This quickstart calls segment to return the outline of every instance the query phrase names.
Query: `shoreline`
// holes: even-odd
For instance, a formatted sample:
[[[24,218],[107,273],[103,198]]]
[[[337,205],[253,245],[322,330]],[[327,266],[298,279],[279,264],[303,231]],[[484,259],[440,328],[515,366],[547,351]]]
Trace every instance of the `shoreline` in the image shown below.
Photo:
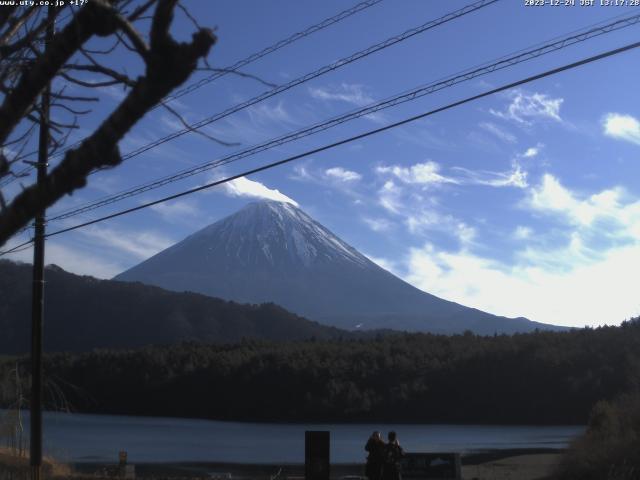
[[[289,463],[211,462],[181,462],[147,462],[135,464],[136,476],[143,478],[173,477],[190,478],[199,478],[206,477],[224,479],[244,479],[252,478],[256,479],[287,478],[304,478],[304,463]],[[495,473],[502,468],[510,471],[513,478],[535,478],[527,475],[525,470],[548,470],[548,466],[556,463],[565,450],[545,448],[518,449],[491,450],[471,452],[461,454],[462,466],[465,478],[502,478]],[[364,463],[331,463],[331,478],[337,479],[348,476],[364,477]],[[107,464],[100,462],[84,462],[69,464],[76,473],[89,475],[106,467],[115,467],[115,464]],[[524,475],[518,476],[518,470]]]

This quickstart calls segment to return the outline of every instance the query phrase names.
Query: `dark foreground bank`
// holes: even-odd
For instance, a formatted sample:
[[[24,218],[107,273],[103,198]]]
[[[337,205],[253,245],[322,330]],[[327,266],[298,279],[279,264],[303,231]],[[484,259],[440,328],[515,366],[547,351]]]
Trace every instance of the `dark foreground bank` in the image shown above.
[[[214,462],[185,462],[159,463],[142,463],[135,465],[136,477],[152,479],[167,478],[203,478],[272,480],[277,479],[304,479],[304,464],[265,464]],[[508,450],[494,450],[470,453],[462,456],[463,478],[474,478],[474,472],[501,471],[501,465],[507,465],[513,479],[527,478],[525,471],[539,471],[557,463],[563,451],[554,449],[510,449]],[[331,465],[331,478],[338,479],[345,477],[364,477],[364,463],[342,463]],[[99,463],[79,463],[71,466],[74,473],[84,476],[92,476],[101,472],[108,472],[110,465]],[[517,471],[521,471],[526,476],[517,476]],[[487,477],[485,472],[481,478],[495,478]]]

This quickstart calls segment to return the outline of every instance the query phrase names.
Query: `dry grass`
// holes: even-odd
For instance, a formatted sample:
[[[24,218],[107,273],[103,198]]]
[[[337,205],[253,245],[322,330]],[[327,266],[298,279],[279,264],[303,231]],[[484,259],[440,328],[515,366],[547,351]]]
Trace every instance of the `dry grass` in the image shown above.
[[[24,455],[16,455],[13,449],[6,447],[0,447],[0,480],[3,480],[3,474],[12,474],[7,478],[19,478],[24,475],[27,479],[30,466],[28,452]],[[70,478],[74,476],[74,472],[70,465],[61,463],[50,457],[44,457],[42,470],[46,478]]]
[[[555,478],[559,480],[632,480],[640,478],[640,393],[625,395],[612,402],[599,402],[593,409],[586,433],[573,442],[559,466]]]

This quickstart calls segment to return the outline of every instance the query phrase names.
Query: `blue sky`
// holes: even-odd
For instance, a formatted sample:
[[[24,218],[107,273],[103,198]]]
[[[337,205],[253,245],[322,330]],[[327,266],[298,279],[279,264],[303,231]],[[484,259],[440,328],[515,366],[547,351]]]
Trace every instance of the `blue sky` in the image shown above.
[[[527,317],[536,321],[575,326],[615,324],[640,313],[640,301],[633,277],[640,258],[640,109],[638,83],[640,52],[633,51],[526,85],[284,166],[133,214],[48,240],[47,261],[74,272],[109,278],[260,197],[293,201],[354,247],[410,283],[435,295],[496,314]],[[640,8],[592,6],[525,6],[522,0],[505,0],[417,36],[253,106],[205,128],[207,133],[240,146],[223,146],[191,133],[130,160],[120,167],[91,176],[89,185],[49,210],[50,215],[121,190],[217,158],[559,36],[620,15],[640,13]],[[427,96],[99,210],[50,225],[51,231],[233,174],[414,115],[551,68],[638,40],[639,26],[633,26]],[[463,1],[384,1],[252,64],[243,71],[280,85],[399,33],[469,4]],[[219,40],[208,59],[213,67],[224,67],[355,4],[347,1],[301,2],[218,1],[185,3],[201,25],[216,26]],[[192,123],[270,89],[258,81],[229,75],[170,104]],[[182,127],[168,111],[159,108],[148,115],[120,144],[123,153]],[[100,90],[101,102],[92,115],[84,118],[76,139],[87,133],[123,96],[121,89],[111,87]],[[141,66],[122,51],[113,63],[132,73]],[[185,39],[195,27],[177,13],[175,34]],[[12,257],[29,262],[31,251],[23,251]],[[18,190],[17,181],[6,192],[9,196]]]

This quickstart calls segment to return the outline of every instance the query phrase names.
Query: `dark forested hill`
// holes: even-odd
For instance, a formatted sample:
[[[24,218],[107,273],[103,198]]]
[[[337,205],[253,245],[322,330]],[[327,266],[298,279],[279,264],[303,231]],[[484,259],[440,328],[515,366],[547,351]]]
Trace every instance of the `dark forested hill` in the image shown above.
[[[58,385],[74,409],[86,412],[197,417],[216,419],[268,421],[337,421],[457,423],[584,424],[595,402],[640,389],[640,322],[632,321],[618,327],[482,337],[470,334],[447,336],[428,334],[396,334],[367,339],[284,342],[246,341],[236,345],[208,345],[192,343],[127,351],[98,351],[81,354],[54,354],[45,359],[46,376]],[[0,380],[16,363],[8,360],[0,363]]]
[[[89,351],[95,348],[110,348],[137,347],[152,344],[167,344],[187,340],[207,342],[235,342],[245,338],[284,340],[304,339],[314,337],[319,339],[350,335],[346,332],[309,321],[272,304],[244,305],[192,293],[177,293],[142,284],[105,280],[71,274],[55,266],[49,266],[46,272],[45,305],[45,350],[50,351]],[[29,350],[29,335],[31,323],[31,266],[0,260],[0,354],[24,353]]]

